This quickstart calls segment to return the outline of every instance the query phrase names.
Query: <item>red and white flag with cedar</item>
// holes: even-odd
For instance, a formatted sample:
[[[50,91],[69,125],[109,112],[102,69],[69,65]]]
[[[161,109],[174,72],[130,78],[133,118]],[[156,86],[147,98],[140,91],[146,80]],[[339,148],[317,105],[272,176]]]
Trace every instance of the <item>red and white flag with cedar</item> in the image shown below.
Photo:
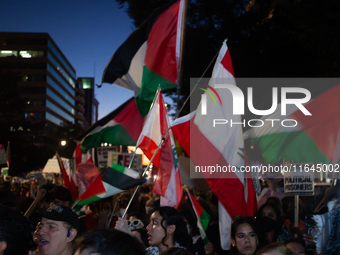
[[[177,155],[174,141],[171,130],[167,133],[169,126],[169,121],[163,98],[161,92],[159,92],[150,111],[136,146],[141,149],[148,158],[151,159],[162,139],[166,135],[165,139],[154,159],[153,164],[157,169],[157,176],[154,182],[152,192],[153,192],[161,196],[161,206],[170,206],[176,208],[179,206],[182,196],[182,190],[181,179]]]
[[[241,125],[217,125],[213,128],[213,123],[214,119],[222,119],[234,123],[241,123],[241,117],[238,115],[233,115],[232,99],[232,95],[229,89],[217,88],[217,84],[235,84],[234,74],[230,54],[225,40],[223,44],[213,70],[212,77],[209,82],[209,86],[215,89],[220,98],[223,105],[216,105],[213,99],[207,96],[206,99],[206,115],[201,112],[202,101],[195,112],[178,119],[172,123],[172,130],[177,140],[189,156],[194,165],[200,167],[218,166],[225,167],[231,166],[237,169],[247,164],[247,158],[244,148],[243,133]],[[226,250],[230,248],[230,233],[233,216],[253,216],[257,209],[256,202],[256,195],[250,173],[244,173],[240,171],[233,172],[227,171],[212,176],[209,172],[201,173],[207,181],[212,191],[219,200],[219,217],[221,242],[222,248]],[[208,92],[212,93],[210,87]]]
[[[199,203],[190,193],[187,189],[188,196],[190,200],[194,211],[197,218],[197,226],[200,232],[200,234],[203,240],[205,245],[207,245],[208,241],[208,239],[205,232],[208,226],[210,220],[210,216],[209,215]]]

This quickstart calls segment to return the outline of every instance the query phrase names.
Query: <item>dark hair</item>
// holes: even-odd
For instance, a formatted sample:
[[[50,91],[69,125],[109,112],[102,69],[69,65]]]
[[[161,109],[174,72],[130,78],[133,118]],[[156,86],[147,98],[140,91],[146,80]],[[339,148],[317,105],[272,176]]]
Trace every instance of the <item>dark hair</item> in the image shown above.
[[[284,244],[280,242],[276,242],[265,246],[259,250],[257,251],[255,255],[262,255],[262,254],[267,252],[276,251],[281,253],[281,255],[294,255],[292,251],[291,251],[287,248],[286,248]]]
[[[56,199],[66,202],[69,201],[71,204],[72,200],[72,194],[70,190],[69,189],[62,186],[56,186],[58,187],[54,187],[51,192],[52,192],[53,196],[53,200]]]
[[[4,255],[13,255],[11,254],[22,255],[27,254],[28,249],[30,241],[32,238],[32,229],[28,220],[22,215],[18,212],[13,210],[9,207],[0,205],[0,240],[7,242],[7,247],[4,251]]]
[[[298,243],[302,245],[304,248],[306,244],[305,243],[303,239],[297,238],[293,238],[291,239],[290,239],[284,242],[284,243],[287,247],[287,244],[292,243]]]
[[[193,253],[188,250],[187,250],[183,248],[176,247],[172,247],[166,250],[159,254],[162,255],[193,255]]]
[[[145,248],[148,247],[149,247],[148,240],[147,230],[145,228],[141,228],[139,229],[135,229],[131,231],[133,232],[135,231],[140,233],[141,239]]]
[[[17,200],[13,192],[12,192],[8,189],[3,186],[0,186],[0,205],[3,205],[11,207],[16,207],[17,205]]]
[[[256,213],[256,218],[258,218],[262,217],[262,212],[264,208],[268,206],[272,208],[274,211],[276,215],[276,225],[274,230],[273,241],[276,241],[278,236],[281,234],[284,222],[284,220],[283,215],[282,215],[280,210],[276,204],[272,203],[265,203],[260,207]]]
[[[251,227],[259,241],[259,233],[254,221],[253,217],[239,217],[232,223],[231,230],[231,238],[235,240],[236,238],[237,231],[238,227],[242,224],[247,224]],[[231,254],[239,254],[239,253],[236,246],[232,246],[231,249]]]
[[[186,223],[182,217],[182,215],[175,209],[171,207],[161,207],[157,209],[157,210],[162,218],[161,225],[164,230],[165,234],[165,236],[162,240],[162,245],[167,246],[164,242],[167,236],[166,226],[173,225],[177,226],[173,234],[174,238],[174,241],[180,243],[178,244],[186,248],[188,248],[189,247],[191,243],[191,239],[187,232]]]
[[[141,243],[135,238],[130,235],[120,231],[113,229],[93,229],[83,235],[76,243],[76,248],[81,250],[80,252],[88,248],[92,248],[96,252],[102,255],[145,255],[145,250]]]

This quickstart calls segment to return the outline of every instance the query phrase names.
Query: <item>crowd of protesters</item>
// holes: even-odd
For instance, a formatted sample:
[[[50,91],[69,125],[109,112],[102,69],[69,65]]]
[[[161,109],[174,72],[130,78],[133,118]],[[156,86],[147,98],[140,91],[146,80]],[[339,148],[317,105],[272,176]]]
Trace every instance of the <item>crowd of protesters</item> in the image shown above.
[[[201,255],[214,255],[235,254],[239,255],[264,254],[293,254],[297,255],[312,254],[340,254],[340,242],[337,237],[340,236],[340,194],[340,188],[336,186],[325,189],[322,195],[317,197],[301,197],[299,205],[299,226],[294,228],[294,197],[285,197],[281,199],[273,196],[258,204],[258,209],[254,217],[233,217],[233,221],[230,227],[230,250],[222,250],[219,231],[218,210],[218,199],[209,191],[203,191],[187,187],[200,204],[211,217],[206,232],[208,242],[204,243],[197,225],[197,220],[191,204],[185,191],[180,206],[176,209],[169,207],[160,207],[159,197],[152,193],[150,186],[143,186],[134,198],[125,217],[121,218],[131,198],[130,191],[123,192],[115,196],[103,199],[83,207],[81,211],[76,213],[71,209],[72,203],[72,194],[67,188],[35,180],[27,183],[9,182],[2,182],[0,186],[0,254],[23,255],[91,255],[117,254],[126,255],[192,254]],[[313,213],[318,214],[315,219],[325,223],[325,233],[306,233],[304,221],[306,216]]]

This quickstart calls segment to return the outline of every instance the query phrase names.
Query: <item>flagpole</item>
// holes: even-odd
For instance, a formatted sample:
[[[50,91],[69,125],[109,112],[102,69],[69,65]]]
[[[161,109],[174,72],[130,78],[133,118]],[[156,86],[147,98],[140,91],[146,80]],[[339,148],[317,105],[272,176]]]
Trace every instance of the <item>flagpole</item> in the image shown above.
[[[156,92],[156,94],[150,107],[149,111],[149,113],[152,108],[158,95],[161,90],[160,83]],[[135,148],[135,150],[129,164],[129,168],[131,168],[132,163],[138,147],[137,145]],[[142,177],[144,175],[144,171],[143,173]],[[138,141],[137,142],[138,144]]]
[[[118,201],[118,199],[116,199],[115,205],[113,209],[108,223],[107,228],[109,228],[113,215],[117,205]]]
[[[180,99],[181,89],[183,81],[183,66],[184,62],[183,58],[184,54],[184,45],[185,39],[184,41],[185,35],[185,27],[186,22],[187,10],[188,0],[183,0],[180,5],[180,9],[182,8],[181,24],[180,43],[180,49],[178,74],[177,81],[178,81],[177,92],[177,111],[179,110],[180,104]]]

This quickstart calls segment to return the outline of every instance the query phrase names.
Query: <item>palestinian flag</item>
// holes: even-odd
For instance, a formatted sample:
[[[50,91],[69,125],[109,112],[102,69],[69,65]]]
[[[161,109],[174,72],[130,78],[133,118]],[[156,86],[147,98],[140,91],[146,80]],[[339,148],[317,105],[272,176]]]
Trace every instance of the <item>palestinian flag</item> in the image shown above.
[[[129,36],[127,40],[120,46],[111,59],[104,71],[102,79],[102,83],[106,82],[127,88],[134,91],[137,105],[140,113],[144,118],[148,113],[156,91],[160,84],[162,91],[177,87],[178,68],[180,43],[180,32],[182,13],[183,0],[176,2],[170,6],[168,5],[154,12],[146,22]]]
[[[205,233],[206,230],[208,226],[210,220],[210,216],[198,202],[190,193],[187,189],[188,196],[190,200],[194,211],[197,218],[197,227],[199,228],[200,234],[203,240],[205,245],[207,245],[208,241],[208,239]]]
[[[276,164],[284,159],[292,161],[333,164],[338,162],[340,139],[340,109],[338,105],[338,100],[340,96],[340,85],[334,86],[321,86],[312,86],[306,87],[312,94],[316,94],[315,88],[319,90],[329,88],[329,89],[319,94],[312,100],[303,106],[313,115],[304,115],[301,110],[294,105],[288,105],[286,117],[281,115],[281,108],[280,103],[277,107],[278,110],[269,116],[264,116],[261,120],[256,123],[251,123],[255,126],[264,124],[263,126],[249,129],[245,134],[245,138],[251,138],[258,146],[262,152],[262,156],[265,161],[271,164]],[[263,121],[266,119],[276,119],[274,126],[271,121]]]
[[[112,165],[113,168],[108,167],[95,179],[87,189],[79,198],[74,207],[77,206],[77,207],[89,204],[97,201],[104,198],[109,197],[122,192],[123,191],[144,183],[146,179],[137,179],[140,174],[136,171],[119,165],[113,164]]]
[[[86,152],[91,148],[101,147],[101,143],[106,143],[114,145],[134,146],[139,137],[140,133],[143,128],[143,124],[144,120],[138,111],[135,100],[131,98],[115,110],[97,122],[93,125],[81,136],[73,139],[77,141],[81,141],[80,147],[84,154]]]

